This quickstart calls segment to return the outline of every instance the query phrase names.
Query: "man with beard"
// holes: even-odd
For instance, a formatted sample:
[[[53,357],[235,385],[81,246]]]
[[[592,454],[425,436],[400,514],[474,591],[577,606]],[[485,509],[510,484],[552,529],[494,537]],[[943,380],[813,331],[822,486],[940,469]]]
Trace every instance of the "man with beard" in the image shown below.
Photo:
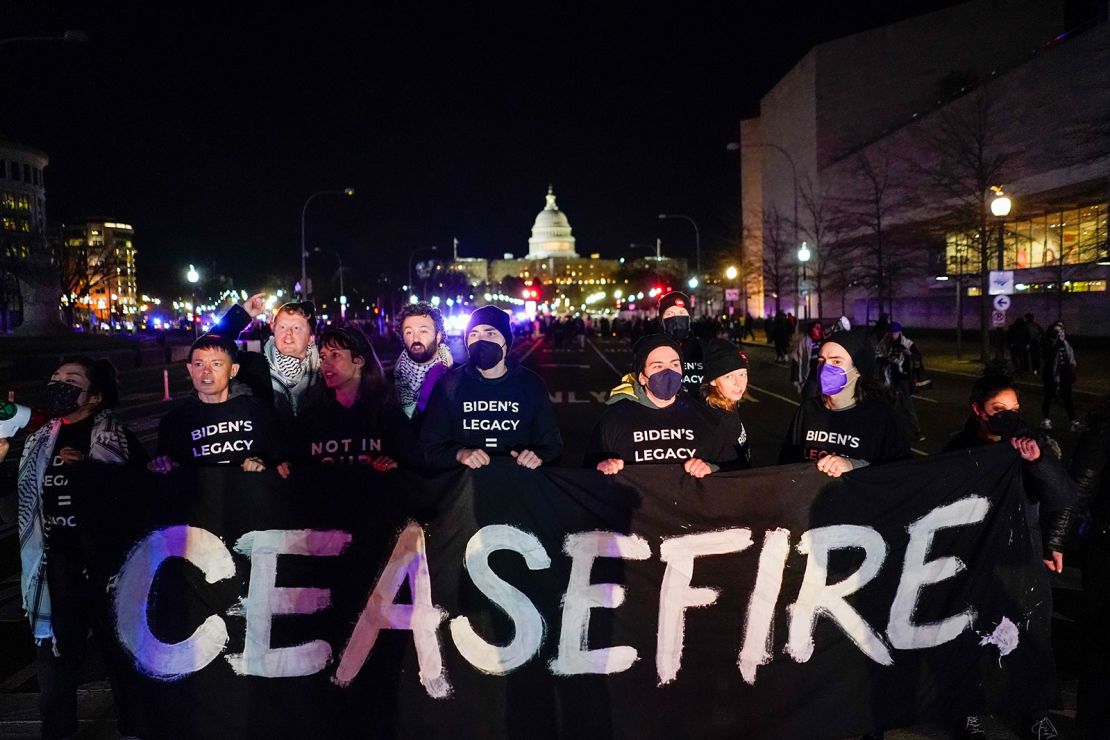
[[[397,316],[396,330],[405,346],[394,367],[394,382],[398,400],[405,414],[410,418],[425,408],[436,383],[453,364],[453,359],[445,343],[444,322],[440,311],[427,302],[405,305]]]

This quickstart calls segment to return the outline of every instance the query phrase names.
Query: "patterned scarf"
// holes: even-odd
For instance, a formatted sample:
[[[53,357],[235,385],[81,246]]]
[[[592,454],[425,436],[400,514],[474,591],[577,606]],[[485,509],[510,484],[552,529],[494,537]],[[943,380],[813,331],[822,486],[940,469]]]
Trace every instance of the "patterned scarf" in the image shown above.
[[[415,406],[419,398],[424,381],[428,374],[435,366],[441,365],[449,369],[453,364],[452,356],[444,343],[440,343],[433,358],[424,363],[417,363],[410,357],[407,351],[402,351],[394,367],[394,381],[399,402],[403,408],[408,409]]]
[[[283,354],[277,350],[274,357],[276,368],[282,377],[288,381],[288,385],[295,385],[305,370],[306,361],[295,357]]]
[[[44,520],[42,496],[44,476],[49,464],[62,423],[61,419],[54,419],[32,434],[26,441],[18,472],[18,522],[21,564],[21,586],[24,608],[27,613],[35,641],[40,645],[43,639],[54,639],[51,617],[51,600],[46,575],[49,530]],[[95,415],[91,434],[89,459],[110,464],[124,464],[129,458],[128,440],[123,426],[108,409],[103,409]],[[57,644],[53,648],[57,655]]]

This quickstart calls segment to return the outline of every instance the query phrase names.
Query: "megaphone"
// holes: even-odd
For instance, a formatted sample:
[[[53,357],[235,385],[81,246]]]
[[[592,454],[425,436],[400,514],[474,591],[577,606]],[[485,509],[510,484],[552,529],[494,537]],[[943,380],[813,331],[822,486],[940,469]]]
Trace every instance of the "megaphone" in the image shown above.
[[[7,401],[0,401],[0,439],[10,438],[30,423],[32,415],[32,409],[26,406]]]

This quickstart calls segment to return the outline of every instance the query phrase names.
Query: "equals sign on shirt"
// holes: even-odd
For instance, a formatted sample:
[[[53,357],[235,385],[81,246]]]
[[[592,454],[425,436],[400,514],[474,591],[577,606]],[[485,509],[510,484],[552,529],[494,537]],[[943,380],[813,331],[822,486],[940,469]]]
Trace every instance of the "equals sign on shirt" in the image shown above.
[[[58,495],[57,498],[57,506],[67,506],[71,505],[71,495]]]
[[[492,437],[490,438],[485,438],[485,448],[497,448],[497,437]]]

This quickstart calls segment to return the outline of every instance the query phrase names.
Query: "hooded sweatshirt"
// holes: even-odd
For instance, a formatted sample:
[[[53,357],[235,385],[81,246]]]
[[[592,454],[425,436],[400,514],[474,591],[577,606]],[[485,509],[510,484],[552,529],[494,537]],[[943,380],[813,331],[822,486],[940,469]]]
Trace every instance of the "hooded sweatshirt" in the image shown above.
[[[162,418],[159,427],[157,455],[167,455],[181,466],[241,465],[248,457],[259,457],[269,466],[287,461],[289,457],[286,441],[275,411],[258,401],[244,384],[233,381],[229,389],[229,398],[221,403],[205,403],[194,393],[179,407]]]
[[[732,427],[733,422],[739,426],[739,416],[732,413],[728,429],[723,431],[717,426],[722,422],[705,404],[693,400],[686,391],[680,391],[673,403],[663,408],[658,407],[648,398],[644,389],[630,374],[622,378],[624,382],[612,391],[605,410],[591,434],[584,457],[585,467],[594,467],[603,460],[617,458],[628,464],[656,463],[682,464],[691,459],[700,459],[717,468],[723,464],[729,467],[738,462],[738,452],[732,443],[740,437],[740,429]]]
[[[469,363],[449,370],[435,386],[425,410],[419,435],[426,462],[432,468],[447,469],[457,466],[456,454],[463,449],[482,449],[492,456],[507,455],[512,451],[531,450],[547,463],[561,455],[563,443],[546,386],[538,375],[516,363],[510,363],[507,372],[498,379],[486,379]]]

